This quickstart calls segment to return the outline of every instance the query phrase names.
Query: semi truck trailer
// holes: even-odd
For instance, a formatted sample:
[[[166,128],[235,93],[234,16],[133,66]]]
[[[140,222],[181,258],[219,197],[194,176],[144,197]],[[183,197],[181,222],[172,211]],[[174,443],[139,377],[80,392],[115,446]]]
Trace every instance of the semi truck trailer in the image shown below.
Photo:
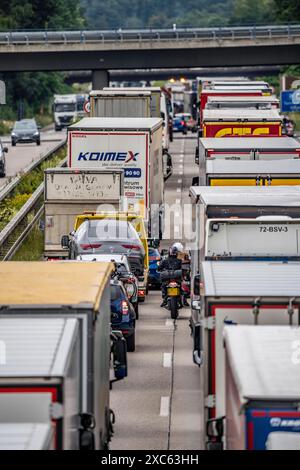
[[[20,334],[27,330],[31,331],[29,320],[48,319],[72,320],[73,324],[78,324],[79,338],[75,332],[78,328],[74,327],[74,341],[80,341],[80,354],[74,356],[75,366],[71,368],[71,377],[73,381],[65,393],[70,393],[78,406],[76,413],[72,411],[72,422],[73,436],[77,435],[77,445],[83,449],[106,449],[112,436],[112,413],[110,409],[110,361],[111,349],[110,276],[113,269],[112,263],[70,262],[59,261],[55,262],[8,262],[0,264],[0,320],[17,319],[20,325]],[[57,380],[57,385],[51,383],[51,374],[46,383],[49,390],[46,398],[51,407],[53,413],[57,412],[57,429],[61,427],[61,412],[68,413],[67,408],[62,410],[62,406],[53,406],[61,400],[57,388],[68,374],[68,368],[58,367],[61,354],[53,364],[57,365],[52,378]],[[116,379],[119,375],[117,369],[126,363],[124,344],[121,337],[119,345],[123,349],[114,363]],[[31,373],[44,375],[45,371],[41,355],[37,353],[32,359],[36,359],[36,364]],[[36,347],[46,346],[50,340],[47,328],[43,333],[43,341],[38,337]],[[33,415],[38,411],[36,395],[32,395],[29,401],[33,409]],[[66,339],[62,344],[62,353],[69,343]],[[23,363],[23,372],[28,370],[23,358],[19,358]],[[35,386],[34,380],[28,393],[38,392],[31,389]],[[55,371],[62,371],[56,377]],[[123,369],[120,375],[124,377]],[[63,440],[59,445],[65,445]],[[23,413],[29,412],[24,408]],[[31,342],[25,344],[30,347]],[[0,392],[0,399],[4,396]]]
[[[61,248],[61,239],[64,234],[69,234],[74,228],[75,221],[77,216],[87,211],[115,210],[117,211],[122,210],[124,190],[123,171],[117,169],[113,170],[89,169],[74,170],[69,168],[51,168],[44,171],[45,228],[44,243],[44,253],[45,259],[62,259],[67,257],[67,252]]]
[[[164,186],[161,139],[162,133],[162,119],[156,118],[105,118],[86,118],[68,128],[68,166],[75,170],[95,169],[99,170],[124,171],[124,194],[128,211],[136,213],[144,218],[147,229],[152,238],[161,238],[164,224]]]
[[[218,109],[245,108],[262,110],[263,109],[279,109],[280,105],[279,100],[273,95],[269,96],[209,96],[206,105],[206,109]]]
[[[119,91],[112,88],[108,90],[94,90],[90,92],[90,117],[145,117],[143,118],[151,117],[151,91],[128,91],[130,90]],[[159,115],[154,117],[160,117]]]
[[[264,450],[268,448],[274,450],[299,450],[300,428],[299,393],[300,369],[297,360],[293,360],[293,354],[296,355],[294,346],[300,342],[300,329],[287,326],[241,326],[225,326],[224,331],[225,363],[225,377],[226,387],[223,392],[225,397],[225,426],[223,439],[225,450]],[[211,432],[215,426],[216,420],[209,423],[208,428]],[[220,433],[217,439],[221,440]]]

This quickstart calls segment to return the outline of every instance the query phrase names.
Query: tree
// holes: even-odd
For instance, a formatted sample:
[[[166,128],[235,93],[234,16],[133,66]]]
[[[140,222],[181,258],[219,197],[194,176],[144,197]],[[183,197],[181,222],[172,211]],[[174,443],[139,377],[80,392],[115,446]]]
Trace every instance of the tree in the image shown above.
[[[279,22],[293,22],[295,23],[300,21],[300,0],[274,0],[275,6],[275,10],[276,16]]]

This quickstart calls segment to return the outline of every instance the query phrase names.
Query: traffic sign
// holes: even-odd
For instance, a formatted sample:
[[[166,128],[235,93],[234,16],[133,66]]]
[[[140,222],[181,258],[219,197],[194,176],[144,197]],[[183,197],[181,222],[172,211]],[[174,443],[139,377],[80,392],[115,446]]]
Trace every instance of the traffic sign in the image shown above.
[[[90,101],[88,100],[86,100],[84,104],[84,110],[86,113],[90,113]]]
[[[299,112],[300,110],[300,89],[296,89],[298,90],[292,90],[282,91],[281,94],[281,111],[284,112]]]

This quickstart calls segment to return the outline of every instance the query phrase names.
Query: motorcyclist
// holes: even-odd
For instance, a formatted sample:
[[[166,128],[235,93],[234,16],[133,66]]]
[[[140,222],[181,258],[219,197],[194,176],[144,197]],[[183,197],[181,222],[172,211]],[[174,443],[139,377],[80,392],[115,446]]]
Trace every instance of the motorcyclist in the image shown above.
[[[167,258],[163,259],[163,260],[158,268],[158,271],[163,272],[161,271],[174,270],[181,270],[182,268],[182,262],[178,257],[178,249],[177,247],[173,245],[169,251],[169,254]],[[162,297],[163,301],[161,305],[161,307],[163,307],[167,306],[167,287],[168,281],[162,281],[161,285]]]

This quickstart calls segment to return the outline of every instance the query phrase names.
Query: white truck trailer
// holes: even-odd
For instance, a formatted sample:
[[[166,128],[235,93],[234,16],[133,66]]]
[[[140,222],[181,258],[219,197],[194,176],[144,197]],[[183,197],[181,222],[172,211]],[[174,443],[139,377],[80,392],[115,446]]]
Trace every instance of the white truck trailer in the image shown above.
[[[123,185],[123,171],[119,170],[91,170],[87,169],[79,170],[75,170],[68,168],[51,168],[44,171],[45,225],[44,248],[44,255],[46,259],[58,259],[67,257],[66,251],[61,248],[61,238],[64,234],[68,234],[73,230],[76,217],[84,212],[93,211],[97,212],[102,211],[122,210],[124,190]]]
[[[70,393],[72,421],[70,425],[72,429],[68,443],[63,440],[59,443],[63,446],[76,445],[82,448],[106,449],[111,436],[110,387],[111,323],[110,300],[110,277],[113,267],[112,263],[71,262],[60,261],[56,262],[8,262],[0,265],[0,321],[4,322],[9,319],[18,319],[16,329],[23,336],[24,348],[36,348],[36,352],[31,360],[30,372],[22,386],[31,380],[27,404],[20,415],[24,422],[26,413],[31,416],[31,422],[39,410],[40,401],[49,403],[53,419],[57,419],[57,428],[60,429],[62,418],[69,416],[67,407],[56,406],[61,398],[58,392],[63,391],[66,399]],[[72,320],[74,334],[68,329],[61,343],[57,336],[50,336],[49,328],[37,331],[30,327],[31,321],[60,319],[66,324],[66,320]],[[18,361],[6,375],[0,376],[0,386],[6,387],[8,377],[12,377],[19,366],[18,375],[27,374],[29,363],[18,351]],[[72,339],[80,343],[75,349],[73,366],[69,369],[66,362],[62,360],[68,345],[73,345]],[[53,362],[43,357],[42,352],[52,343],[52,352],[56,340],[58,353],[61,345],[61,353],[57,356],[52,354]],[[39,398],[40,389],[34,390],[35,385],[42,381],[48,365],[48,380],[44,380],[45,394]],[[27,334],[32,335],[35,330],[36,344],[28,341]],[[118,364],[126,362],[124,354],[118,354]],[[21,339],[15,343],[15,334],[11,333],[10,341],[15,345],[21,343]],[[8,366],[13,359],[7,354]],[[3,412],[9,408],[1,406],[1,417]],[[0,400],[5,395],[0,392]],[[49,416],[49,408],[44,417]],[[9,387],[14,387],[11,380]],[[71,379],[67,380],[70,371]],[[120,342],[120,348],[125,344]],[[118,374],[115,367],[116,379]],[[32,380],[30,374],[35,376]],[[80,351],[76,352],[78,346]]]
[[[300,342],[300,329],[287,326],[246,326],[226,326],[224,330],[225,362],[225,375],[226,387],[223,392],[226,405],[225,424],[223,442],[226,450],[300,450],[300,413],[299,408],[300,392],[299,388],[300,378],[300,370],[296,347]],[[210,429],[214,428],[215,421],[210,423]],[[222,440],[219,434],[218,441]]]
[[[223,343],[223,333],[226,325],[274,325],[299,326],[300,289],[299,285],[300,263],[263,262],[203,261],[198,288],[199,295],[198,308],[202,330],[203,360],[201,371],[204,399],[204,426],[211,419],[224,416],[226,411],[224,389],[225,391],[225,357]],[[279,363],[275,359],[275,364]]]
[[[95,169],[99,170],[124,171],[124,198],[128,211],[137,213],[143,217],[151,238],[161,238],[164,220],[164,186],[161,139],[162,133],[162,119],[156,118],[86,118],[68,128],[68,166],[75,170]]]
[[[53,441],[53,429],[51,423],[0,423],[0,451],[33,450],[54,450]]]
[[[279,100],[274,96],[209,96],[206,105],[206,109],[219,109],[240,108],[263,109],[271,109],[273,108],[278,109],[280,106]]]
[[[90,117],[145,117],[143,118],[151,117],[151,91],[131,91],[127,90],[121,91],[117,91],[113,88],[108,90],[94,90],[90,92]]]
[[[218,159],[239,161],[240,160],[275,160],[296,159],[300,159],[300,144],[296,139],[289,137],[241,137],[237,139],[230,138],[226,139],[222,138],[199,138],[199,156],[196,161],[197,164],[205,162],[206,159]]]

